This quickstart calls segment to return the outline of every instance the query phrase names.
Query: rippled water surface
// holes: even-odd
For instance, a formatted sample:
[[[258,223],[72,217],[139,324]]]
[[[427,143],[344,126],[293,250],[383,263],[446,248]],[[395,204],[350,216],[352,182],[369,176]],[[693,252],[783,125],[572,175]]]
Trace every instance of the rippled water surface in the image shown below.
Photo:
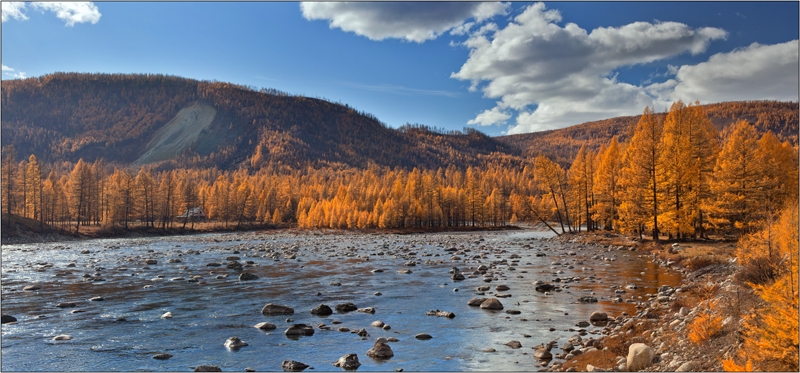
[[[2,313],[16,316],[18,323],[2,325],[2,371],[188,371],[201,364],[217,365],[224,370],[280,371],[282,360],[302,361],[318,371],[340,370],[331,364],[345,354],[356,353],[362,365],[358,371],[443,371],[488,370],[527,371],[539,369],[531,347],[551,341],[562,342],[577,333],[568,330],[597,310],[613,315],[636,312],[631,302],[613,303],[615,287],[636,283],[638,288],[621,295],[625,299],[641,300],[664,284],[675,286],[680,282],[679,274],[660,268],[639,253],[591,245],[565,244],[550,240],[551,232],[524,231],[418,234],[408,235],[299,232],[216,234],[192,236],[2,246]],[[489,311],[467,306],[478,286],[492,286],[482,298],[502,294],[505,311]],[[351,301],[359,307],[376,307],[376,314],[353,312],[320,317],[308,312],[319,304],[334,305]],[[381,362],[365,356],[378,337],[396,337],[399,342],[389,342],[395,357]],[[454,265],[468,276],[482,264],[488,266],[491,282],[485,282],[482,274],[455,283],[448,272]],[[534,291],[534,280],[549,282],[557,278],[578,280],[561,284],[563,290],[548,295]],[[282,332],[296,322],[314,326],[314,336],[289,339]],[[263,316],[260,309],[267,303],[289,305],[296,311],[291,316]],[[237,336],[250,345],[234,351],[222,346],[230,336]],[[455,319],[424,315],[433,308],[456,313]],[[267,320],[279,328],[268,333],[252,327]],[[367,329],[368,339],[335,329],[342,326],[352,330]],[[237,256],[244,270],[226,269],[230,256]],[[600,302],[582,305],[577,298],[592,293]],[[238,281],[241,271],[257,274],[258,280]],[[522,349],[511,349],[503,344],[513,339],[522,342]],[[369,325],[377,319],[391,326],[389,331]],[[172,353],[171,360],[153,360],[156,353]],[[54,335],[70,334],[72,341],[52,341]],[[56,308],[59,302],[76,302],[76,308]],[[415,340],[417,332],[433,335],[431,340]],[[38,284],[41,290],[23,292],[23,286]],[[497,284],[509,285],[509,291],[496,292]],[[172,319],[160,318],[166,311],[174,314]],[[507,314],[505,310],[520,310],[520,315]],[[155,259],[157,264],[145,265],[145,259]],[[411,269],[411,274],[397,273],[398,269]],[[318,324],[330,326],[331,330],[319,330]],[[599,327],[588,327],[589,333],[599,331]],[[198,282],[186,281],[199,274]],[[100,295],[104,301],[88,301]],[[215,261],[220,267],[206,266]],[[497,352],[482,352],[491,347]]]

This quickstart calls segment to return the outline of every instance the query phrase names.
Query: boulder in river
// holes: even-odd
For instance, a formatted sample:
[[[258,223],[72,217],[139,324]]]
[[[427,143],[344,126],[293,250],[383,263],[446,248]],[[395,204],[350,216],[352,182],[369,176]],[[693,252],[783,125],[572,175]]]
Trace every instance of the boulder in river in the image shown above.
[[[551,360],[553,357],[550,351],[546,348],[542,347],[543,348],[538,348],[534,353],[534,358],[538,360]]]
[[[374,314],[376,312],[376,308],[374,307],[368,307],[364,308],[361,308],[357,309],[357,312]]]
[[[431,316],[443,317],[450,318],[455,318],[456,315],[452,312],[446,311],[441,311],[437,309],[426,312],[426,315]]]
[[[287,336],[311,336],[314,334],[314,330],[311,326],[303,324],[294,324],[288,328],[284,333]]]
[[[407,269],[400,269],[396,271],[398,272],[396,273],[403,274],[411,274],[412,272],[411,270]]]
[[[23,291],[33,291],[40,290],[41,288],[41,286],[37,285],[28,285],[24,287],[23,286]]]
[[[653,349],[644,343],[635,343],[629,346],[629,352],[627,358],[627,371],[638,371],[647,368],[652,364],[655,353]]]
[[[296,361],[292,360],[286,360],[284,361],[283,361],[281,366],[284,371],[297,372],[301,371],[309,367],[308,365],[301,362]]]
[[[482,309],[497,310],[501,310],[504,308],[501,302],[496,298],[490,298],[485,301],[481,303],[480,308]]]
[[[56,307],[61,308],[73,308],[77,306],[78,305],[74,302],[61,302],[57,304]]]
[[[194,372],[222,372],[222,371],[218,366],[210,365],[199,365],[201,366],[197,366],[194,370]]]
[[[262,314],[267,315],[290,315],[294,313],[294,309],[288,306],[279,305],[268,303],[262,309]]]
[[[0,323],[4,324],[14,322],[18,321],[17,320],[14,316],[5,314],[2,314],[0,317]]]
[[[320,305],[310,311],[310,313],[315,315],[322,316],[327,316],[332,314],[333,313],[332,309],[328,306],[323,304],[320,304]]]
[[[333,365],[341,368],[345,370],[355,370],[361,365],[358,359],[357,354],[347,354],[347,355],[340,357]]]
[[[380,320],[376,320],[371,323],[371,326],[376,327],[382,328],[385,324],[381,321]]]
[[[382,341],[377,341],[370,350],[368,350],[366,354],[370,357],[374,359],[388,359],[394,356],[394,353],[389,345]]]
[[[336,311],[340,313],[348,312],[357,310],[358,308],[355,304],[351,302],[347,302],[347,303],[340,304],[335,306]]]
[[[157,260],[155,259],[146,259],[145,262],[145,264],[149,265],[153,265],[157,264]]]
[[[153,356],[153,359],[160,360],[165,360],[170,359],[173,355],[166,353],[160,353]]]
[[[597,311],[592,313],[589,319],[590,322],[604,322],[608,320],[608,316],[606,313]]]
[[[167,312],[165,313],[160,317],[165,319],[169,318],[172,318],[173,316],[171,312]]]
[[[252,273],[248,272],[242,272],[239,277],[239,281],[246,281],[255,280],[259,278],[258,276]]]
[[[259,329],[262,330],[273,330],[277,328],[276,325],[273,324],[269,322],[263,322],[255,325],[254,327]]]
[[[509,286],[508,286],[504,284],[500,284],[495,287],[495,289],[498,291],[506,291],[510,289]]]
[[[432,336],[426,333],[418,333],[420,334],[416,334],[415,337],[417,339],[424,340],[428,340],[433,338]]]
[[[468,306],[478,307],[479,306],[489,298],[473,298],[468,301]]]
[[[581,321],[577,323],[576,322],[576,326],[582,328],[590,326],[590,323],[586,321]]]
[[[71,335],[68,335],[64,334],[66,335],[58,335],[52,338],[53,341],[60,341],[69,340],[73,339]]]
[[[225,347],[233,349],[236,349],[247,346],[249,344],[243,341],[239,338],[235,336],[228,338],[224,344]]]
[[[595,303],[598,301],[597,298],[596,298],[592,296],[583,296],[579,298],[578,301],[582,303]]]
[[[104,301],[104,298],[101,296],[97,296],[90,298],[89,301]]]
[[[513,349],[518,349],[522,347],[521,343],[519,341],[513,340],[508,342],[506,344],[504,344]]]
[[[555,285],[544,283],[540,284],[535,285],[535,290],[539,292],[548,292],[553,290],[557,287]]]

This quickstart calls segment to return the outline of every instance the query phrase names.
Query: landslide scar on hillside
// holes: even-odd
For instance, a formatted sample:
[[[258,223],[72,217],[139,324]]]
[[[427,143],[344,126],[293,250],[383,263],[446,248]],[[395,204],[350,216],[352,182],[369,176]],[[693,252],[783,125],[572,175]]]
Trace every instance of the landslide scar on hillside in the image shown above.
[[[174,158],[197,141],[202,131],[208,128],[214,120],[217,112],[215,108],[207,104],[197,101],[179,111],[173,119],[156,132],[152,139],[148,144],[145,153],[134,162],[136,166],[163,161]]]

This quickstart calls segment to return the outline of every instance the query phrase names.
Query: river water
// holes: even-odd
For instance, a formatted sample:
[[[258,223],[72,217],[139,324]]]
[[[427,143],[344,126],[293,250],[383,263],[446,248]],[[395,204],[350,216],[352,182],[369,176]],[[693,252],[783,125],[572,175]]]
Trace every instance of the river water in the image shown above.
[[[16,245],[2,246],[2,313],[15,316],[19,322],[2,325],[2,371],[189,371],[199,365],[217,365],[225,371],[280,371],[282,360],[296,360],[312,366],[305,371],[339,371],[331,364],[345,354],[356,353],[362,365],[358,371],[464,371],[531,371],[542,367],[534,360],[532,347],[552,341],[565,342],[594,310],[614,315],[636,312],[633,302],[612,302],[618,288],[634,283],[637,288],[620,295],[626,300],[644,300],[661,285],[678,286],[680,274],[661,268],[639,252],[552,240],[550,232],[524,230],[520,231],[414,234],[405,235],[291,231],[224,234]],[[376,309],[376,313],[347,312],[321,317],[308,312],[319,304],[334,305],[347,302]],[[400,341],[389,343],[395,356],[382,362],[365,356],[378,337],[395,337]],[[511,295],[500,299],[506,310],[489,311],[466,305],[472,297],[490,297],[498,293]],[[481,264],[488,266],[491,282],[485,282],[482,273],[462,281],[452,281],[448,272],[455,266],[468,276]],[[295,322],[314,326],[315,335],[291,340],[282,332]],[[573,278],[550,295],[534,291],[534,280],[550,281]],[[268,303],[292,306],[296,313],[288,316],[264,316],[260,309]],[[239,282],[241,270],[225,268],[231,256],[260,279]],[[230,336],[237,336],[250,345],[234,351],[222,345]],[[426,316],[426,310],[452,311],[456,318]],[[279,327],[265,332],[252,326],[265,320]],[[365,340],[353,333],[337,331],[339,327],[370,332]],[[584,304],[577,301],[583,295],[594,295],[600,302]],[[585,337],[599,337],[600,327],[589,326]],[[378,319],[391,326],[390,331],[369,325]],[[72,341],[52,341],[54,335],[71,334]],[[521,341],[522,349],[512,349],[504,344],[512,340]],[[76,302],[75,308],[56,308],[59,302]],[[168,360],[152,359],[158,352],[174,355]],[[476,295],[478,286],[492,286],[484,295]],[[417,333],[431,334],[432,340],[414,339]],[[509,291],[495,291],[497,284],[508,285]],[[40,290],[24,291],[24,286],[36,284]],[[156,264],[145,265],[146,259],[156,259]],[[330,326],[331,330],[318,329],[318,324]],[[195,282],[187,281],[194,276],[203,276]],[[519,310],[520,314],[507,314],[507,310]],[[408,268],[410,275],[396,272]],[[160,317],[170,311],[173,318]],[[102,301],[88,300],[100,296]]]

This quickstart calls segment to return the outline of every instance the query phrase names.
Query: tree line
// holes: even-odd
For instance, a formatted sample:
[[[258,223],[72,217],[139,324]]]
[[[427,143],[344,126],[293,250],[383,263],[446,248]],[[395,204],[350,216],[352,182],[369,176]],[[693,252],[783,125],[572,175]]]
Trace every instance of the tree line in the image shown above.
[[[185,168],[160,171],[147,166],[136,169],[113,166],[100,161],[42,165],[33,154],[18,163],[12,146],[3,148],[3,213],[23,216],[77,231],[82,225],[129,227],[138,226],[166,229],[190,222],[176,217],[199,206],[211,222],[224,226],[251,224],[293,224],[305,228],[442,228],[466,226],[501,226],[521,220],[545,224],[558,233],[603,229],[656,238],[708,237],[709,232],[736,236],[751,231],[798,196],[798,148],[767,131],[761,137],[751,123],[740,121],[719,135],[701,105],[676,102],[664,116],[646,108],[626,144],[614,137],[595,152],[583,145],[567,170],[543,154],[520,162],[493,161],[479,167],[424,169],[391,168],[373,164],[363,169],[343,166],[296,169],[268,163],[228,172],[214,168]]]

